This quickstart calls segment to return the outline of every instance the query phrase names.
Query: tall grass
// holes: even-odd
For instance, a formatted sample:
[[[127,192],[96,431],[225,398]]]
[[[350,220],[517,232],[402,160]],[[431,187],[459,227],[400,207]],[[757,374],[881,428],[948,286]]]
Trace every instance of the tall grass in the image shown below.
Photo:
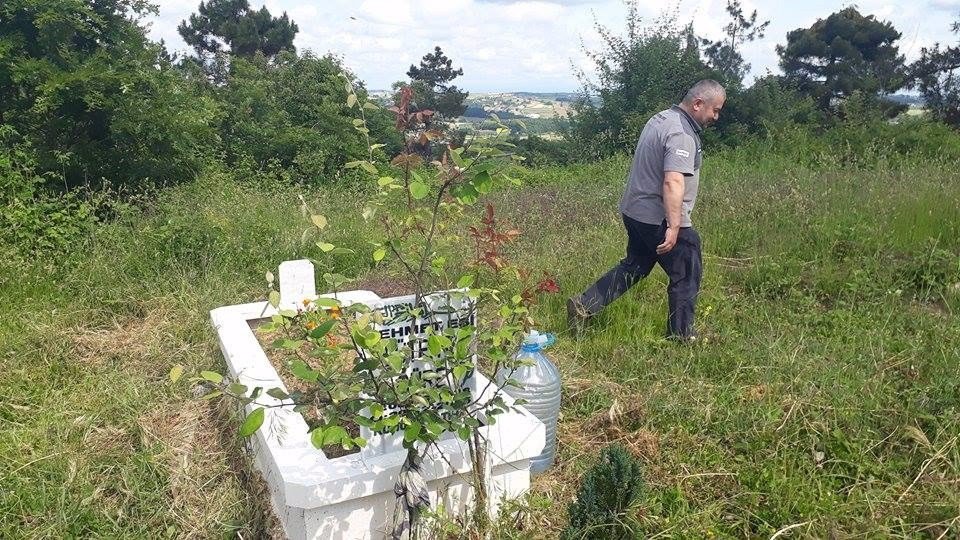
[[[705,279],[698,310],[703,343],[686,348],[664,342],[666,277],[658,270],[601,315],[582,340],[567,335],[561,297],[579,291],[622,256],[624,237],[616,207],[629,162],[621,157],[593,164],[526,171],[524,186],[496,196],[500,217],[524,231],[512,255],[526,265],[557,274],[565,295],[545,299],[535,312],[543,328],[562,337],[553,352],[565,379],[558,465],[536,480],[530,498],[518,508],[521,517],[499,532],[504,537],[554,537],[566,525],[564,512],[580,476],[606,442],[621,441],[643,459],[649,488],[638,510],[639,536],[762,537],[794,524],[793,537],[860,536],[925,537],[960,528],[960,328],[955,321],[960,300],[960,179],[950,162],[906,157],[872,163],[800,160],[758,144],[707,156],[694,220],[704,239]],[[338,243],[365,253],[372,235],[359,220],[360,189],[343,186],[308,188],[212,171],[193,184],[179,186],[97,228],[87,243],[66,259],[0,269],[0,337],[5,361],[0,387],[0,537],[210,537],[239,531],[245,538],[272,532],[262,496],[228,416],[166,383],[166,372],[177,362],[199,370],[221,362],[206,312],[212,308],[264,297],[264,272],[286,259],[316,256],[301,213],[302,199],[329,218]],[[361,278],[358,288],[390,277],[390,265],[375,269],[359,254],[334,261]]]

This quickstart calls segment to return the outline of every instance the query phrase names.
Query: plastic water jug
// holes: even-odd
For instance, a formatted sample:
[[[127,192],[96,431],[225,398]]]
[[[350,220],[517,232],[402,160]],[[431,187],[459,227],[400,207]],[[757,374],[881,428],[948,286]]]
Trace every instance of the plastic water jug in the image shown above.
[[[554,343],[555,339],[554,334],[542,334],[532,330],[526,337],[516,357],[524,359],[526,364],[517,369],[511,374],[509,369],[503,368],[496,375],[497,381],[501,384],[509,377],[520,383],[520,388],[513,386],[505,386],[504,391],[513,398],[526,400],[523,407],[545,424],[546,430],[546,443],[541,454],[530,460],[530,473],[535,474],[542,472],[551,466],[555,460],[557,426],[561,397],[561,381],[559,371],[550,359],[542,351]]]

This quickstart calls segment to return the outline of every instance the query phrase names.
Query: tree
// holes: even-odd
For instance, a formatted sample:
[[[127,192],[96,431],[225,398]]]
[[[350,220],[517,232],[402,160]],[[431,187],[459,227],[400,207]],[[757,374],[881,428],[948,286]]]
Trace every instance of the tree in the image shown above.
[[[464,102],[469,94],[450,84],[455,79],[463,74],[463,69],[453,69],[451,60],[445,55],[440,47],[436,46],[433,53],[429,53],[422,58],[419,66],[411,65],[407,73],[410,78],[414,92],[415,101],[418,108],[433,110],[443,119],[451,119],[461,116],[467,108]]]
[[[727,86],[734,85],[739,87],[751,65],[745,62],[740,52],[741,47],[746,43],[762,38],[770,22],[769,20],[758,23],[756,9],[746,18],[740,0],[727,0],[726,10],[730,17],[730,22],[723,28],[727,38],[713,42],[703,38],[702,43],[705,47],[704,53],[708,60],[708,65],[717,72],[722,82]]]
[[[666,14],[649,26],[642,26],[638,11],[638,2],[628,3],[626,36],[620,36],[596,22],[595,27],[603,41],[603,48],[598,51],[585,51],[595,65],[596,79],[589,78],[583,73],[577,74],[583,84],[582,96],[573,105],[576,114],[572,116],[567,138],[589,158],[601,157],[619,151],[631,151],[644,125],[652,114],[678,102],[696,81],[714,76],[712,70],[700,59],[699,42],[691,26],[677,27],[675,14]]]
[[[209,0],[209,2],[201,2],[197,14],[190,14],[189,21],[182,21],[178,27],[178,31],[188,45],[192,46],[201,60],[222,52],[237,56],[253,57],[258,51],[270,59],[284,50],[295,51],[293,41],[299,29],[295,22],[291,20],[285,12],[279,17],[273,17],[265,5],[259,10],[251,10],[247,0]],[[224,45],[228,47],[228,51],[223,51]]]
[[[943,47],[938,43],[931,49],[923,48],[919,59],[910,66],[910,86],[919,90],[924,99],[925,106],[933,117],[954,126],[960,126],[960,76],[957,72],[960,67],[960,45]],[[952,28],[953,33],[960,33],[960,21],[953,23]]]
[[[391,538],[425,538],[421,515],[431,505],[424,472],[447,457],[434,457],[426,452],[446,437],[458,436],[468,447],[473,489],[471,531],[483,536],[490,523],[487,513],[492,494],[487,480],[497,452],[487,440],[486,429],[515,407],[504,396],[505,386],[520,386],[511,377],[524,361],[515,352],[534,323],[529,312],[538,294],[556,291],[552,277],[533,285],[530,270],[508,262],[501,250],[519,234],[516,230],[500,231],[492,205],[487,203],[480,227],[471,227],[467,237],[458,225],[473,205],[495,189],[519,183],[506,173],[520,158],[506,142],[506,130],[470,148],[445,146],[442,158],[427,166],[412,150],[424,136],[435,139],[442,135],[429,122],[432,112],[411,110],[412,89],[402,88],[399,103],[391,109],[404,146],[387,167],[374,161],[373,150],[381,145],[368,137],[365,111],[380,109],[359,96],[348,81],[345,107],[356,112],[355,131],[364,137],[369,152],[365,158],[343,165],[365,175],[367,185],[356,194],[370,193],[361,215],[375,242],[366,257],[374,263],[391,260],[400,267],[413,298],[390,313],[332,298],[305,299],[296,310],[279,309],[260,329],[286,336],[274,342],[274,349],[299,348],[287,371],[303,389],[288,394],[283,388],[249,388],[218,373],[204,371],[198,379],[219,387],[207,399],[224,396],[254,407],[239,429],[242,437],[251,436],[266,423],[266,409],[309,410],[310,441],[318,449],[335,445],[347,450],[366,445],[369,434],[396,434],[407,456],[394,481],[396,500]],[[355,251],[332,244],[340,234],[330,232],[337,221],[311,212],[303,201],[312,226],[301,236],[317,238],[315,258],[323,263],[325,284],[335,293],[351,280],[345,274],[367,267],[356,258],[342,259]],[[279,308],[281,299],[270,272],[268,300],[272,308]],[[382,334],[384,326],[408,330],[405,337]],[[175,383],[183,374],[183,366],[175,366],[169,375]],[[477,243],[476,258],[470,258],[471,235]],[[487,368],[493,378],[486,383],[478,373]]]
[[[888,22],[878,21],[872,16],[864,16],[852,6],[816,21],[810,28],[799,28],[788,32],[786,46],[778,45],[777,50],[787,81],[813,96],[823,110],[832,109],[841,101],[856,92],[873,97],[891,93],[904,85],[904,59],[895,43],[902,35]]]
[[[784,82],[780,76],[768,75],[757,79],[749,88],[730,92],[720,118],[710,131],[704,134],[704,139],[711,139],[733,145],[740,143],[750,136],[771,137],[799,126],[820,126],[825,122],[824,114],[809,95],[803,94]]]
[[[300,56],[290,51],[283,51],[270,62],[260,54],[251,59],[237,58],[232,61],[228,74],[223,76],[227,84],[212,88],[212,93],[223,106],[224,112],[220,128],[225,160],[231,167],[246,163],[256,168],[264,168],[275,162],[285,169],[295,181],[314,182],[338,176],[344,163],[359,159],[367,154],[366,138],[353,127],[353,117],[345,103],[347,99],[346,81],[356,79],[332,56],[318,57],[308,52]],[[399,136],[393,126],[392,115],[381,109],[367,111],[366,116],[371,135],[386,144],[385,151],[397,151],[400,146]],[[359,100],[368,98],[365,89],[358,83],[354,83]]]
[[[0,3],[0,121],[13,127],[36,154],[36,168],[40,173],[55,172],[63,179],[46,187],[67,189],[107,181],[128,186],[140,186],[147,182],[178,182],[192,178],[218,139],[208,123],[216,114],[215,105],[191,92],[178,72],[164,58],[162,48],[148,40],[138,18],[149,13],[145,3],[138,0],[6,0]]]

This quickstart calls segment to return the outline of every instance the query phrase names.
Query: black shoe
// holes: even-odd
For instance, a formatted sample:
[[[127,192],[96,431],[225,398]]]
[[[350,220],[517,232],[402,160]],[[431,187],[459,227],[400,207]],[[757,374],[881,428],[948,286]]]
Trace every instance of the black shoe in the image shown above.
[[[582,334],[585,329],[587,323],[593,314],[589,312],[577,298],[572,297],[567,300],[567,317],[569,327],[574,335],[578,336]]]

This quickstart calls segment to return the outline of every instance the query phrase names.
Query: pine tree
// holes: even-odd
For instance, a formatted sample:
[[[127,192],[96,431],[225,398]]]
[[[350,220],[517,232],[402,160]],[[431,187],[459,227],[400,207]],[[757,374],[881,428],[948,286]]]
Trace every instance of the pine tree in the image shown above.
[[[960,45],[942,47],[938,42],[931,49],[923,48],[919,59],[910,66],[911,78],[911,86],[919,90],[924,99],[925,107],[934,118],[955,126],[960,126],[960,56]],[[952,28],[953,33],[960,33],[960,21],[953,23]]]
[[[445,55],[440,47],[436,46],[433,53],[429,53],[422,58],[419,66],[411,65],[407,73],[410,78],[415,90],[418,108],[433,110],[444,119],[452,119],[462,115],[466,109],[465,100],[468,96],[468,92],[461,91],[458,86],[448,84],[459,76],[463,75],[463,69],[453,69],[451,60]]]
[[[786,46],[778,45],[777,50],[786,79],[802,91],[811,94],[823,109],[828,109],[857,92],[870,97],[891,93],[902,87],[905,81],[904,57],[900,54],[896,43],[901,35],[891,23],[877,20],[872,16],[864,16],[855,7],[849,7],[817,21],[810,28],[799,28],[788,32]]]
[[[247,0],[211,0],[207,2],[201,2],[197,13],[191,14],[188,21],[182,21],[178,27],[178,31],[188,45],[194,48],[199,58],[203,60],[220,52],[227,52],[233,55],[251,57],[259,52],[270,59],[283,50],[295,51],[293,41],[299,29],[285,12],[279,17],[274,17],[265,6],[258,10],[251,10]]]
[[[597,463],[585,474],[575,501],[568,507],[569,524],[560,537],[565,540],[594,540],[629,538],[637,536],[631,526],[632,517],[628,514],[631,508],[641,494],[644,485],[640,462],[621,445],[613,444],[603,450]]]

